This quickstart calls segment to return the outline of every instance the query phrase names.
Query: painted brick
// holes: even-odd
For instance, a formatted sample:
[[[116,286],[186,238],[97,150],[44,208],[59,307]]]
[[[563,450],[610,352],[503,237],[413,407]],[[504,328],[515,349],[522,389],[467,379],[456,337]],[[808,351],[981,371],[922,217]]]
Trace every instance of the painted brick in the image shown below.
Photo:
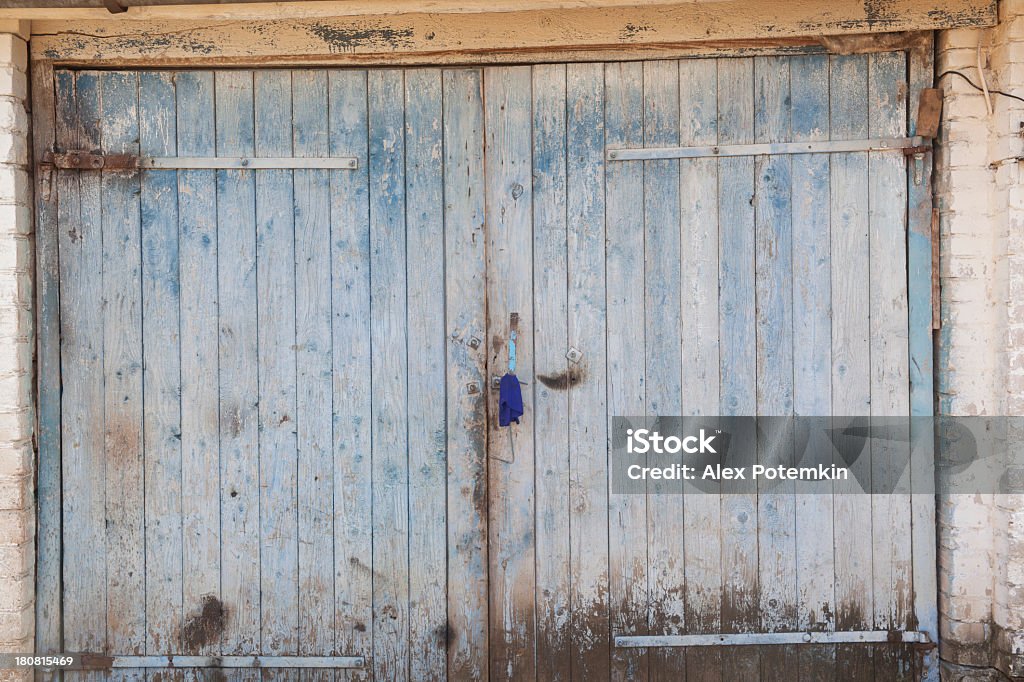
[[[941,219],[942,328],[937,359],[940,412],[956,414],[1024,414],[1024,258],[1024,192],[1019,188],[1020,166],[1011,159],[1024,155],[1024,141],[1019,134],[1024,116],[1024,103],[993,95],[993,116],[988,114],[983,97],[957,76],[946,76],[941,84],[945,96],[941,143],[946,148],[936,156],[936,200]],[[1018,556],[1024,552],[1024,528],[1019,521],[1024,497],[945,495],[938,504],[941,626],[940,652],[948,679],[996,679],[995,665],[1008,672],[1005,644],[1022,632],[1020,620],[1010,614],[1024,612],[1024,590],[1017,588],[1024,569]],[[980,83],[976,69],[977,45],[981,44],[989,85],[1016,93],[1024,87],[1024,0],[1004,0],[999,3],[1001,23],[993,29],[941,31],[937,41],[937,70],[960,69],[975,83]],[[994,633],[1012,630],[994,641]],[[968,675],[961,666],[977,666]]]

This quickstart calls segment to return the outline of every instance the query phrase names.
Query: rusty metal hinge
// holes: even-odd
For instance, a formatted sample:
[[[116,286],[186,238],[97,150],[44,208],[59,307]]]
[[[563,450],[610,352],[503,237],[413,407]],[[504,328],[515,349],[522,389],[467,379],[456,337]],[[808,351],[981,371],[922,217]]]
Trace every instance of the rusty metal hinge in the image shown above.
[[[67,170],[133,170],[140,168],[139,157],[135,155],[123,154],[103,155],[81,150],[70,150],[62,152],[47,152],[41,163],[58,169]]]
[[[931,329],[936,331],[941,329],[941,308],[940,245],[940,215],[939,210],[933,208],[931,218],[931,302],[932,306],[931,315]]]

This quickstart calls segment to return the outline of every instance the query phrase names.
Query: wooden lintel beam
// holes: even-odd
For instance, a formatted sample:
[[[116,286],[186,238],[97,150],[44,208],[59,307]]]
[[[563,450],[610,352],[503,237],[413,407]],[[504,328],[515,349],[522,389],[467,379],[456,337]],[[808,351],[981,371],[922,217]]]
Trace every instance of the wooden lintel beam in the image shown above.
[[[493,13],[421,13],[284,20],[208,21],[193,20],[33,22],[33,57],[71,64],[143,66],[193,66],[200,60],[213,64],[259,65],[270,61],[281,63],[453,63],[475,61],[510,61],[517,55],[589,52],[613,54],[623,50],[655,50],[668,47],[776,44],[784,47],[817,42],[819,36],[921,30],[994,24],[996,8],[991,0],[945,0],[941,3],[918,0],[886,0],[869,4],[859,0],[768,0],[756,4],[745,0],[724,0],[620,7],[597,7]]]

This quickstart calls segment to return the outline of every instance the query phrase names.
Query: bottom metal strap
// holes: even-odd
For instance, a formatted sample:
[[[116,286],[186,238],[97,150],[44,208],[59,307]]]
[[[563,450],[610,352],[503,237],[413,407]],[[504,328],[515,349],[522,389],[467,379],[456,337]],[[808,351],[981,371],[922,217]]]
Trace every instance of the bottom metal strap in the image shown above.
[[[883,631],[798,632],[762,633],[726,633],[662,636],[615,636],[615,646],[625,648],[650,647],[734,646],[739,645],[843,644],[868,643],[904,643],[925,644],[930,642],[927,633],[914,631]]]
[[[83,669],[142,668],[250,668],[256,669],[275,668],[363,668],[365,659],[360,656],[196,656],[182,655],[160,656],[111,656],[82,654],[81,665]]]

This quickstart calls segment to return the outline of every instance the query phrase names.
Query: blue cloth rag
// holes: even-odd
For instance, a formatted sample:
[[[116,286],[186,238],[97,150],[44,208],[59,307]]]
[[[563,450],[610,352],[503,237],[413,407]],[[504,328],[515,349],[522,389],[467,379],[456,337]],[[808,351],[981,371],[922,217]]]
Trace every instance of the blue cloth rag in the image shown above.
[[[509,426],[512,422],[519,423],[519,418],[524,414],[522,394],[519,380],[515,374],[507,373],[501,379],[499,391],[499,426],[504,427]]]

